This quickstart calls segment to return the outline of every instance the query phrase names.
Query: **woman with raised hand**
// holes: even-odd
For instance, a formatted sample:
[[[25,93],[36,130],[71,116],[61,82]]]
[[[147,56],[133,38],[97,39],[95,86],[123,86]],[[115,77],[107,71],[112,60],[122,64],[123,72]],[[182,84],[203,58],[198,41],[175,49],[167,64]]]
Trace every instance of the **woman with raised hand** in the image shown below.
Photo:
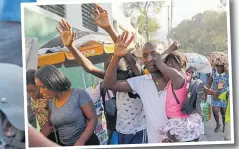
[[[144,115],[143,105],[138,94],[130,92],[123,92],[121,93],[116,93],[116,105],[118,110],[117,113],[116,124],[115,129],[119,132],[119,136],[118,143],[121,144],[138,144],[147,142],[146,126],[145,113]],[[57,29],[61,34],[61,38],[64,45],[70,49],[76,59],[79,64],[83,63],[81,66],[88,72],[100,78],[105,77],[105,72],[96,67],[76,48],[73,43],[74,36],[70,25],[64,20],[62,20],[57,28]],[[143,74],[140,67],[130,52],[128,54],[124,56],[125,61],[130,65],[126,69],[126,64],[122,64],[123,62],[117,65],[118,70],[117,73],[117,77],[120,79],[126,79],[137,76]],[[115,43],[117,39],[117,35],[113,32],[112,28],[109,23],[107,12],[97,5],[96,6],[97,13],[95,19],[94,17],[95,22],[107,31]],[[105,115],[108,122],[109,120],[109,116]],[[130,33],[126,32],[123,34],[127,35]],[[100,85],[96,87],[99,91]],[[110,126],[109,132],[113,130]],[[105,64],[105,68],[107,68],[108,64]],[[108,137],[111,138],[111,132]],[[67,41],[71,41],[70,45]],[[69,25],[64,27],[64,24]],[[99,98],[102,95],[98,94]],[[60,29],[60,27],[64,29]],[[121,69],[124,67],[125,69]]]

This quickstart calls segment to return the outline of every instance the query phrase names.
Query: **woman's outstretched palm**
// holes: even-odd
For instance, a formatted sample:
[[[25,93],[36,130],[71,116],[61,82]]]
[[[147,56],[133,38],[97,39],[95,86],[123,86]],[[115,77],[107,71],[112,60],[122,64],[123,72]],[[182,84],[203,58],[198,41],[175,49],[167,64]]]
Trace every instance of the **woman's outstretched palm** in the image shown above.
[[[118,57],[123,57],[127,55],[131,50],[132,49],[127,49],[131,42],[133,41],[134,37],[135,36],[131,36],[130,40],[129,38],[128,40],[128,32],[124,32],[122,35],[118,36],[115,46],[114,51],[114,55]]]
[[[106,28],[110,26],[110,24],[108,14],[106,10],[105,10],[101,7],[97,5],[95,5],[96,13],[95,11],[95,16],[92,16],[92,18],[96,24],[97,25],[101,27],[102,28]]]
[[[61,36],[62,44],[63,42],[64,46],[68,47],[72,45],[74,38],[74,34],[72,30],[72,28],[68,23],[68,22],[62,19],[62,20],[58,22],[60,27],[61,28],[57,27],[56,27]]]

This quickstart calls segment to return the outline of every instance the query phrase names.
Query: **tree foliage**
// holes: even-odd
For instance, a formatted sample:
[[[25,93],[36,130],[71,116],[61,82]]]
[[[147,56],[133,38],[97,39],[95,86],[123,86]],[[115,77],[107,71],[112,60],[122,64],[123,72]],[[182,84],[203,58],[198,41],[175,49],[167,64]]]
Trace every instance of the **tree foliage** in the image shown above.
[[[123,7],[122,8],[124,13],[126,17],[130,17],[137,18],[137,22],[139,29],[140,32],[145,36],[148,41],[149,39],[149,38],[155,35],[157,31],[160,27],[160,25],[159,25],[154,17],[151,13],[153,12],[155,14],[159,14],[162,7],[163,1],[148,1],[144,2],[131,2],[123,3]]]
[[[200,13],[196,15],[190,20],[185,20],[180,23],[177,27],[171,30],[169,36],[174,40],[179,40],[182,45],[183,50],[186,52],[193,52],[200,53],[205,55],[213,51],[220,51],[224,52],[228,50],[227,43],[227,14],[224,10],[224,12],[209,11],[205,11],[204,13]]]

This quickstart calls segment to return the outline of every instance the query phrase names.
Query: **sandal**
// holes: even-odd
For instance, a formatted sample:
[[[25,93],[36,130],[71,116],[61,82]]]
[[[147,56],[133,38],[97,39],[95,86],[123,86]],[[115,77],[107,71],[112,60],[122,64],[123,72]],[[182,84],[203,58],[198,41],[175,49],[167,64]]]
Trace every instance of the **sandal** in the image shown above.
[[[168,139],[165,139],[161,142],[164,143],[170,143],[175,142],[171,139],[167,138]]]
[[[221,126],[220,124],[218,125],[217,126],[214,130],[215,132],[219,132],[218,131]]]

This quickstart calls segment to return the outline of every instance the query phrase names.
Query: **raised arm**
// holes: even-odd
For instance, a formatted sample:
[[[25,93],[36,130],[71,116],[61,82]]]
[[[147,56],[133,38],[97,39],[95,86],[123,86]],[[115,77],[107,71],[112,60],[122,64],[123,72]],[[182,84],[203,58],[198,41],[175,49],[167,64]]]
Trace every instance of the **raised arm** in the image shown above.
[[[77,63],[81,66],[82,66],[85,71],[92,74],[97,77],[103,79],[104,77],[104,71],[103,71],[92,64],[92,62],[88,59],[75,47],[73,42],[74,38],[74,34],[71,27],[68,22],[62,19],[63,20],[59,21],[59,27],[56,27],[61,36],[61,39],[65,47],[67,47],[72,53]]]
[[[166,57],[172,52],[176,50],[180,47],[180,44],[178,42],[174,42],[170,47],[159,56],[157,57],[156,61],[156,65],[158,69],[162,72],[162,74],[170,79],[173,85],[174,90],[175,89],[179,89],[183,86],[184,82],[184,77],[179,71],[174,68],[172,68],[166,65],[165,62]]]
[[[121,92],[131,92],[133,91],[129,84],[126,80],[117,80],[117,67],[121,58],[125,56],[125,55],[131,51],[127,50],[128,45],[132,42],[133,38],[133,35],[130,39],[126,39],[128,38],[128,32],[124,32],[122,35],[117,38],[117,41],[115,45],[115,50],[114,55],[106,71],[105,77],[104,80],[104,87],[107,89],[111,89],[112,91]]]
[[[142,70],[140,66],[137,62],[136,60],[131,53],[128,53],[124,58],[126,61],[128,65],[129,63],[129,66],[135,75],[138,76],[142,75]]]
[[[67,47],[72,53],[75,58],[75,59],[79,65],[81,65],[85,71],[101,79],[103,79],[105,74],[106,73],[102,70],[98,68],[94,65],[93,65],[91,61],[87,58],[72,44],[71,46]]]
[[[96,25],[97,25],[103,29],[109,34],[112,39],[114,43],[116,42],[118,34],[117,36],[117,34],[110,23],[107,11],[103,9],[103,8],[98,5],[95,4],[95,16],[93,15],[91,16]]]
[[[107,11],[103,9],[103,8],[98,5],[95,5],[95,16],[92,16],[92,18],[96,24],[97,25],[105,30],[110,36],[114,42],[115,44],[118,36],[117,34],[110,23]],[[136,75],[140,75],[142,74],[140,66],[135,59],[131,53],[129,53],[125,56],[124,57],[126,61],[127,62],[134,73]]]

